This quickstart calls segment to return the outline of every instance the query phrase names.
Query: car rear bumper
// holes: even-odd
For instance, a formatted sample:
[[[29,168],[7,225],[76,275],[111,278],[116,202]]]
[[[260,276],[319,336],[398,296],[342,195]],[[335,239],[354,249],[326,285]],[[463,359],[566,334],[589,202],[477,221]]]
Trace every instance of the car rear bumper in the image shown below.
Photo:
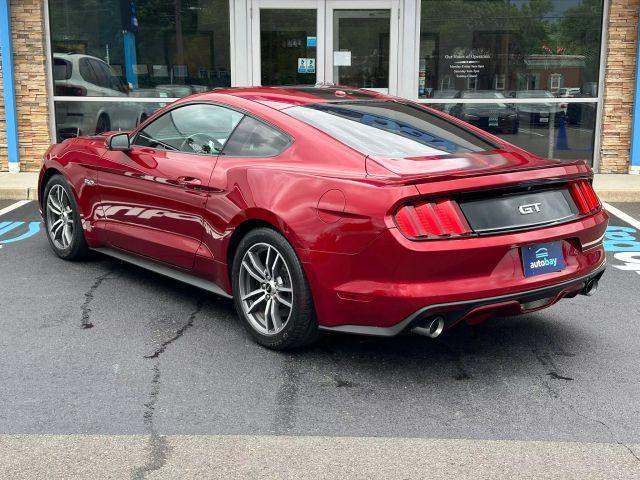
[[[607,213],[602,210],[595,214],[566,224],[512,233],[461,239],[416,242],[407,239],[396,229],[388,229],[360,253],[349,255],[310,251],[305,262],[305,270],[310,282],[320,327],[326,330],[393,336],[435,314],[445,314],[446,328],[460,321],[477,322],[493,314],[520,314],[548,307],[563,298],[574,296],[584,287],[586,282],[601,275],[604,268],[605,256],[602,242],[608,219]],[[520,247],[551,241],[561,241],[566,264],[564,271],[530,277],[524,277]]]
[[[584,277],[537,289],[507,295],[441,304],[429,305],[418,310],[391,327],[382,327],[362,325],[344,325],[332,327],[320,326],[321,330],[345,333],[380,336],[394,336],[417,327],[424,327],[435,318],[441,318],[443,322],[443,332],[461,321],[465,321],[470,324],[480,323],[489,317],[497,315],[508,316],[529,313],[549,307],[564,298],[572,298],[582,292],[595,281],[599,281],[605,270],[604,261],[602,266]]]

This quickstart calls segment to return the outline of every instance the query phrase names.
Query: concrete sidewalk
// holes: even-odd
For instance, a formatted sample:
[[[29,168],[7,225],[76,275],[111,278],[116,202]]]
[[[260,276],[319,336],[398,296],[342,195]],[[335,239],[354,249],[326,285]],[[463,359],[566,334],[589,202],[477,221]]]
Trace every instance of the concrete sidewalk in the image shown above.
[[[603,201],[610,202],[640,202],[640,175],[614,174],[595,174],[594,187]],[[37,185],[38,173],[34,172],[14,173],[0,172],[0,199],[13,199],[17,200],[32,199],[37,199]]]
[[[585,443],[550,441],[534,441],[365,437],[261,436],[156,435],[151,435],[0,435],[0,470],[5,472],[5,478],[26,479],[113,478],[186,479],[287,479],[340,480],[344,479],[375,480],[446,478],[461,480],[508,479],[591,480],[631,480],[640,478],[636,445],[617,443]]]
[[[0,200],[9,199],[19,200],[32,199],[37,199],[37,190],[38,172],[24,172],[18,173],[0,172]]]

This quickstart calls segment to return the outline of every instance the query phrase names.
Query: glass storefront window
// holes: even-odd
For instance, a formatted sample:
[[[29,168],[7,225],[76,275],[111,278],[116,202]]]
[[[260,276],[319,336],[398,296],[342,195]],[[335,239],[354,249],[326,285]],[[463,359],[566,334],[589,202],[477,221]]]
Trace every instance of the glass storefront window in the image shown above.
[[[230,33],[228,0],[49,0],[51,40],[53,55],[55,90],[56,96],[115,96],[176,97],[221,86],[230,86]]]
[[[603,5],[601,0],[422,0],[419,59],[419,98],[454,98],[457,92],[468,90],[499,90],[507,97],[519,98],[518,92],[527,90],[544,91],[555,97],[597,97]]]
[[[597,102],[569,103],[565,104],[553,103],[510,104],[500,92],[488,91],[478,92],[463,95],[459,98],[495,99],[497,103],[459,103],[435,104],[429,106],[461,119],[541,157],[565,160],[586,160],[590,162],[593,156]]]
[[[56,136],[58,143],[68,138],[97,134],[107,131],[114,130],[128,131],[133,129],[140,123],[145,120],[157,110],[167,105],[167,103],[159,102],[132,102],[123,97],[123,101],[55,101]]]
[[[229,0],[49,0],[49,9],[54,89],[55,96],[92,97],[111,97],[122,98],[123,102],[56,102],[57,136],[61,139],[73,134],[85,135],[110,130],[129,130],[156,109],[155,104],[127,102],[126,98],[177,98],[218,87],[231,86]]]

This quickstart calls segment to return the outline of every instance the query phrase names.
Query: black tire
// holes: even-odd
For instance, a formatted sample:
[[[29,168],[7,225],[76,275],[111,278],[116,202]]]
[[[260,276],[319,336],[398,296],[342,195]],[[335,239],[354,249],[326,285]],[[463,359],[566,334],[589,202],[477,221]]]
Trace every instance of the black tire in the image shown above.
[[[105,114],[101,114],[98,119],[95,130],[95,134],[98,135],[100,134],[111,130],[111,126],[109,117]]]
[[[86,241],[77,203],[72,190],[63,176],[58,174],[51,177],[44,189],[44,196],[42,200],[42,207],[45,231],[50,245],[55,254],[61,258],[70,261],[83,259],[88,255],[89,251]],[[51,192],[58,188],[62,188],[67,196],[72,215],[72,227],[71,240],[66,248],[60,245],[60,242],[54,239],[51,232],[50,227],[53,217],[48,207],[49,197],[54,194]]]
[[[306,346],[316,341],[319,335],[318,325],[316,320],[310,288],[301,264],[293,248],[281,234],[269,228],[257,228],[247,233],[240,242],[234,256],[232,268],[232,283],[234,294],[234,302],[237,312],[249,334],[262,346],[275,350],[287,350]],[[291,286],[293,297],[291,310],[288,319],[280,332],[267,335],[257,330],[245,312],[240,296],[241,286],[241,280],[240,273],[243,259],[249,250],[256,246],[265,244],[274,248],[281,254],[291,279]]]

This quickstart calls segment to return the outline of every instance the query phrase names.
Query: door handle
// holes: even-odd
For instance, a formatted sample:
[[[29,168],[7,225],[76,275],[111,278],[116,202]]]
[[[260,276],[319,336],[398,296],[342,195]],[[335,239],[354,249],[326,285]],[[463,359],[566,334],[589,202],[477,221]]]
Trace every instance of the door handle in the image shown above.
[[[194,187],[192,186],[200,186],[201,184],[201,180],[197,178],[188,176],[182,176],[177,178],[177,182],[181,185]]]

